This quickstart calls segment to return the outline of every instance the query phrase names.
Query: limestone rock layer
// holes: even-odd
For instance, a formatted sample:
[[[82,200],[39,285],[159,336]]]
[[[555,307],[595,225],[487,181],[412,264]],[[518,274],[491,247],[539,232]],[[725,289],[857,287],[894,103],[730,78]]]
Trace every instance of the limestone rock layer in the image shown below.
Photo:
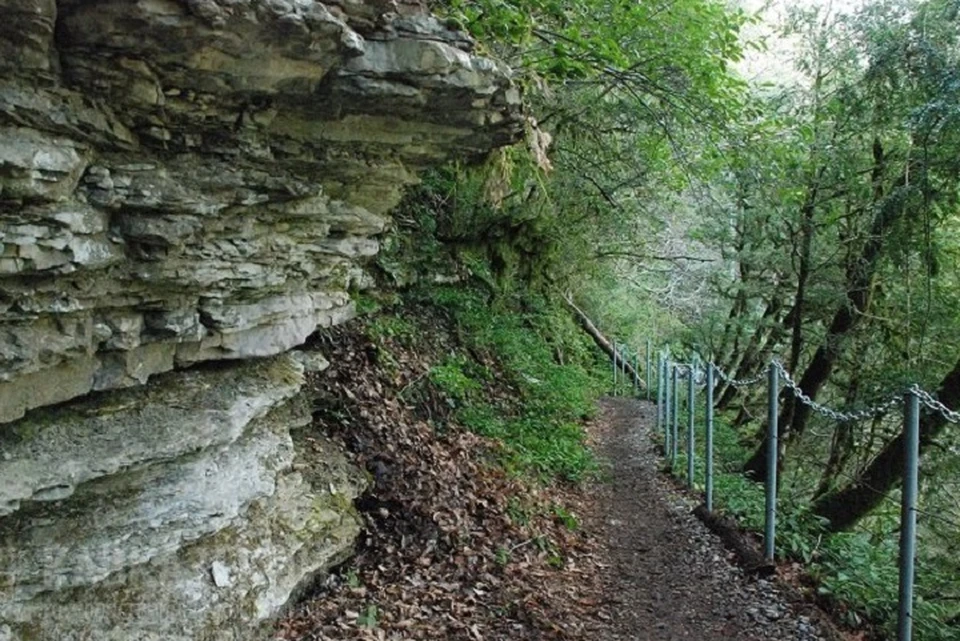
[[[520,133],[519,96],[503,67],[474,53],[470,40],[412,5],[374,0],[0,0],[0,385],[0,639],[241,639],[276,613],[302,583],[347,554],[358,527],[349,504],[364,483],[330,446],[297,446],[290,433],[309,419],[301,399],[303,360],[282,356],[316,330],[351,318],[350,292],[371,285],[363,264],[376,254],[392,208],[419,170],[453,156],[478,157]],[[309,462],[331,477],[298,473]]]

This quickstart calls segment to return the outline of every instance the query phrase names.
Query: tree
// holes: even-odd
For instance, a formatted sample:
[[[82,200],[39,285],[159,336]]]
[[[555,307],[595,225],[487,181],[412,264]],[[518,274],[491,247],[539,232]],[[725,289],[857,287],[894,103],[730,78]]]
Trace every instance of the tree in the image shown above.
[[[902,432],[885,444],[861,473],[842,488],[819,497],[813,504],[813,512],[827,520],[832,531],[848,530],[878,506],[901,481],[905,463],[904,442],[905,436]],[[920,441],[921,455],[929,449],[948,424],[944,416],[939,413],[926,413],[920,421]],[[948,407],[960,407],[960,359],[939,384],[937,396]]]

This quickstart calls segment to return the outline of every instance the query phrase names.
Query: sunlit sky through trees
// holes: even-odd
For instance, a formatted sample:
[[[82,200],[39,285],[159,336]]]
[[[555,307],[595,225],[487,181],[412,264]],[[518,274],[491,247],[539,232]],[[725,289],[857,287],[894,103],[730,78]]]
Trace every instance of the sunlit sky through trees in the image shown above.
[[[745,42],[763,43],[763,50],[748,48],[743,61],[737,65],[738,72],[747,80],[755,82],[771,82],[780,84],[800,81],[800,75],[794,70],[793,61],[797,43],[794,37],[785,38],[777,35],[778,27],[785,22],[789,8],[815,8],[832,13],[849,13],[864,5],[865,0],[735,0],[735,4],[751,14],[757,14],[760,18],[760,24],[748,25],[744,30],[743,37]]]

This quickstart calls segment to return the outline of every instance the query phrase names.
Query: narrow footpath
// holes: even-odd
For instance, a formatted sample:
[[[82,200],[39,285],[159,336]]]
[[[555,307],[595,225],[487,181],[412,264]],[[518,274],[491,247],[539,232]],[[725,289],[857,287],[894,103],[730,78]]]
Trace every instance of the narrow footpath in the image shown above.
[[[694,502],[659,471],[660,460],[651,439],[655,418],[655,405],[630,399],[613,398],[602,401],[601,416],[591,431],[592,444],[609,466],[610,479],[597,485],[586,524],[599,534],[609,568],[603,579],[610,619],[595,636],[605,640],[653,641],[734,639],[746,641],[763,640],[833,641],[842,639],[816,608],[789,597],[776,580],[746,576],[720,542],[691,512]]]

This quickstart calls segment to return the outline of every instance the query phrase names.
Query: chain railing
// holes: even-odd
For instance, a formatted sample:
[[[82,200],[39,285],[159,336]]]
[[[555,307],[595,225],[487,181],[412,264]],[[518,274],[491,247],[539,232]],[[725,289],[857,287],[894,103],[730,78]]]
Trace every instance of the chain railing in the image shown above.
[[[647,340],[645,364],[646,364],[646,377],[641,379],[641,356],[639,351],[632,352],[627,344],[614,340],[611,344],[612,357],[613,391],[614,395],[619,393],[621,384],[625,383],[627,379],[631,379],[630,387],[634,393],[639,395],[643,387],[647,400],[651,400],[650,386],[646,383],[651,379],[652,355],[652,340]],[[631,367],[633,374],[629,374]]]
[[[926,391],[915,384],[909,388],[909,392],[913,393],[919,399],[920,403],[932,411],[941,414],[947,422],[956,424],[960,422],[960,412],[952,411]]]
[[[740,388],[754,385],[764,380],[766,376],[766,373],[761,373],[752,378],[739,380],[729,376],[713,363],[711,363],[717,376],[724,382],[734,387]]]
[[[776,368],[785,386],[791,389],[796,399],[803,404],[809,407],[816,413],[838,422],[857,422],[873,418],[887,413],[895,407],[903,403],[903,395],[899,393],[869,408],[845,412],[838,411],[812,400],[793,379],[790,374],[778,360],[774,360],[771,365]]]
[[[960,412],[951,409],[916,384],[894,393],[865,408],[837,410],[812,399],[779,360],[774,359],[764,371],[752,377],[736,379],[708,360],[705,364],[674,362],[666,349],[659,353],[656,371],[657,432],[663,432],[664,450],[671,469],[675,468],[679,456],[681,383],[687,385],[686,481],[691,489],[694,482],[695,389],[702,386],[706,389],[705,436],[705,495],[707,512],[713,511],[714,466],[713,439],[713,397],[717,380],[737,388],[747,388],[766,381],[768,404],[766,444],[768,461],[765,494],[764,553],[772,563],[775,552],[777,505],[777,475],[779,402],[782,388],[789,390],[797,401],[809,407],[815,413],[837,423],[859,422],[885,416],[898,407],[903,406],[905,461],[901,496],[900,583],[898,641],[910,641],[912,633],[914,566],[916,551],[916,530],[918,481],[920,408],[938,414],[951,423],[960,423]],[[648,340],[646,390],[649,399],[651,383],[650,349]]]

